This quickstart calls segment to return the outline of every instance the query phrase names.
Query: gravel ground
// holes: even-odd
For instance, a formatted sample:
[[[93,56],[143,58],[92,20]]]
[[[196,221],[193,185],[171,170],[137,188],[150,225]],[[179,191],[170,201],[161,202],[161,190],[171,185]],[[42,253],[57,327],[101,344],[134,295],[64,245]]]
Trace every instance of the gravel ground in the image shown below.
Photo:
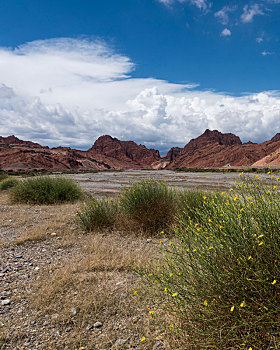
[[[0,349],[79,349],[83,350],[96,349],[170,349],[153,335],[153,342],[140,342],[141,338],[146,335],[145,331],[152,333],[147,313],[140,304],[138,310],[131,296],[140,278],[127,267],[126,256],[122,256],[123,252],[128,253],[128,258],[133,260],[137,251],[145,251],[146,247],[156,247],[152,239],[119,237],[114,233],[101,234],[90,237],[77,228],[72,220],[76,205],[60,206],[34,206],[9,204],[7,194],[0,193],[0,209],[2,216],[0,229]],[[69,276],[76,275],[80,280],[85,281],[85,290],[75,290],[76,286],[62,293],[68,293],[64,299],[56,293],[51,301],[56,309],[48,313],[46,306],[37,309],[32,301],[38,292],[37,285],[52,290],[55,276],[60,280],[59,272],[70,270]],[[84,308],[84,303],[95,296],[101,299],[100,303],[106,303],[110,309],[98,317],[85,314],[78,319],[79,306],[71,308],[71,302]],[[87,257],[91,263],[96,258],[96,267],[81,270]],[[65,315],[65,304],[70,304],[71,317]],[[39,236],[32,234],[41,229]],[[109,252],[112,247],[116,254]],[[27,233],[31,233],[31,242]]]

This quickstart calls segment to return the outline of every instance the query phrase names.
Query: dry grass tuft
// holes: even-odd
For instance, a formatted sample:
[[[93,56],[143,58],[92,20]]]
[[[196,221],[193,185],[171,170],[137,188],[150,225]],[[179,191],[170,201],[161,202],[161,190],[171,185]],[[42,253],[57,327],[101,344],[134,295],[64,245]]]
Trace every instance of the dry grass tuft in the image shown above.
[[[76,257],[67,261],[67,265],[53,268],[51,272],[46,270],[36,288],[36,294],[33,299],[33,305],[40,313],[48,315],[62,330],[71,327],[71,332],[68,337],[63,339],[63,345],[72,347],[80,345],[87,346],[96,346],[108,349],[120,348],[115,345],[118,338],[130,338],[137,344],[140,340],[144,325],[147,320],[147,313],[143,314],[142,306],[137,304],[133,293],[139,281],[139,276],[135,273],[134,269],[145,266],[152,255],[153,246],[135,239],[133,236],[129,242],[126,238],[115,234],[106,236],[98,234],[94,237],[90,236],[84,242],[84,251]],[[102,332],[92,327],[97,320],[103,323]],[[96,334],[103,335],[97,338]]]

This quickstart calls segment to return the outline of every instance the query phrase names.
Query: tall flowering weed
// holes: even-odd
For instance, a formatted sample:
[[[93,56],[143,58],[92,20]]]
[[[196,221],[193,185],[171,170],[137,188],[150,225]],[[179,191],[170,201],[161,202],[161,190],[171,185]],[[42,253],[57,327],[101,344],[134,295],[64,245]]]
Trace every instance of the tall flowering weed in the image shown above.
[[[176,338],[185,349],[278,349],[280,340],[280,200],[278,181],[272,178],[269,182],[258,177],[253,180],[245,177],[241,184],[230,189],[227,193],[212,195],[205,194],[200,210],[196,210],[195,215],[188,215],[188,211],[179,216],[179,224],[175,225],[175,238],[163,248],[164,264],[159,270],[152,272],[149,285],[154,295],[154,301],[157,306],[156,314],[165,315],[166,319],[172,318],[172,327],[166,321],[165,328],[166,332],[176,333]]]

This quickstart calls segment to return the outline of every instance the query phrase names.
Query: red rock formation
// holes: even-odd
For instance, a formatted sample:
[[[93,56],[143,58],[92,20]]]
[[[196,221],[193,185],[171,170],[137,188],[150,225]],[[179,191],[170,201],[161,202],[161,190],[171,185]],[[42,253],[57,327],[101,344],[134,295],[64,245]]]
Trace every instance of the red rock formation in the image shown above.
[[[89,149],[87,153],[91,156],[95,158],[105,157],[107,163],[112,164],[112,168],[123,168],[130,169],[146,168],[151,166],[151,164],[160,160],[160,156],[158,151],[153,149],[148,149],[143,145],[138,145],[132,141],[121,141],[108,135],[98,137],[93,146]]]
[[[19,139],[13,135],[6,137],[4,137],[0,136],[0,150],[3,148],[11,148],[11,147],[15,148],[19,147],[38,148],[43,148],[47,149],[50,147],[46,146],[41,146],[40,144],[29,141],[24,141]]]
[[[20,140],[14,136],[0,137],[0,169],[21,171],[36,170],[74,170],[78,171],[85,170],[128,169],[137,169],[150,168],[155,169],[183,167],[192,168],[218,168],[228,166],[242,167],[246,166],[280,166],[280,133],[276,134],[271,140],[261,143],[254,143],[250,142],[242,144],[239,138],[232,134],[223,134],[216,130],[212,131],[206,130],[200,137],[191,140],[184,148],[173,147],[165,157],[160,157],[159,152],[153,149],[149,149],[132,141],[121,141],[108,135],[100,137],[88,151],[75,150],[68,147],[59,147],[50,149],[33,142]]]
[[[104,136],[98,139],[89,151],[84,151],[74,150],[69,147],[59,147],[51,149],[29,141],[24,141],[20,140],[14,136],[0,137],[0,170],[7,170],[25,171],[32,170],[94,170],[117,169],[138,169],[150,167],[152,164],[160,159],[159,152],[154,150],[148,150],[145,146],[137,144],[131,141],[120,141],[109,136]]]
[[[241,144],[240,138],[232,134],[223,134],[215,130],[214,131],[206,130],[202,135],[197,138],[190,141],[175,159],[167,168],[173,169],[177,167],[196,168],[218,168],[228,166],[237,166],[241,167],[246,166],[252,166],[254,163],[275,151],[280,145],[280,139],[278,142],[276,136],[271,140],[258,144],[249,142],[245,144]]]

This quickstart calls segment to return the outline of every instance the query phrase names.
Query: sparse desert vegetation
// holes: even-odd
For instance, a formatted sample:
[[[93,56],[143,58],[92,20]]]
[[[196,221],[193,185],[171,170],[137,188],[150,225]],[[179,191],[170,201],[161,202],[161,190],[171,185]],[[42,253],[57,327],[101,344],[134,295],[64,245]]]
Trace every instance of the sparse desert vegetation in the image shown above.
[[[52,204],[66,202],[72,202],[78,200],[82,195],[82,191],[79,185],[74,180],[63,177],[58,177],[52,178],[48,176],[39,176],[37,177],[24,179],[16,185],[11,193],[11,197],[14,202],[19,202],[37,204]]]
[[[13,177],[8,177],[4,179],[0,182],[0,189],[1,191],[4,190],[11,188],[15,186],[19,183],[19,180],[17,178]]]
[[[0,204],[2,209],[1,240],[3,262],[2,275],[4,283],[1,287],[2,300],[10,300],[3,306],[0,342],[3,349],[25,348],[52,349],[226,349],[278,349],[280,337],[279,330],[279,269],[280,257],[279,226],[280,199],[278,178],[272,176],[268,182],[257,175],[253,180],[246,177],[227,191],[207,192],[200,190],[175,191],[165,183],[151,179],[135,183],[123,189],[119,196],[112,199],[89,198],[73,203],[63,203],[54,205],[11,203],[7,191],[2,191]]]

